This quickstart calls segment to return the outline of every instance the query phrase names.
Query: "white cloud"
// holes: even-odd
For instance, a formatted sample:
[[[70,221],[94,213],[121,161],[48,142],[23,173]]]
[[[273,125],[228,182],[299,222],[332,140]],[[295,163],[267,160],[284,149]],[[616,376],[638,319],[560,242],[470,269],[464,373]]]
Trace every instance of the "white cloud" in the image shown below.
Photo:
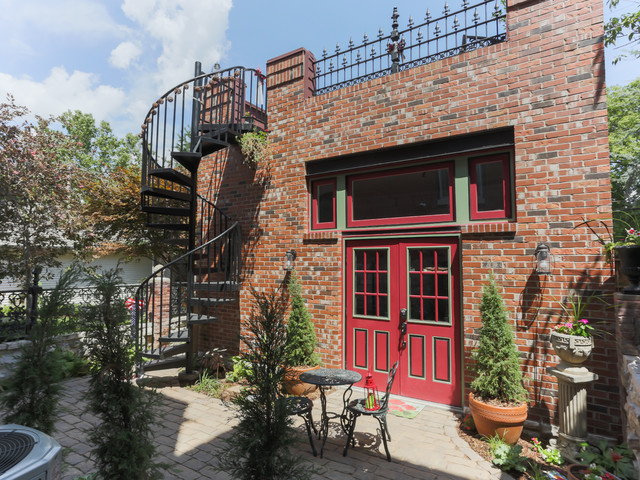
[[[7,93],[11,93],[15,98],[17,104],[28,106],[35,113],[43,116],[58,115],[68,110],[79,110],[92,113],[97,120],[109,119],[119,114],[126,100],[125,92],[121,89],[106,85],[98,84],[96,75],[90,73],[75,71],[70,74],[62,67],[55,67],[51,71],[49,76],[41,82],[35,81],[29,77],[19,78],[0,72],[0,94],[3,102],[6,98]]]
[[[52,34],[70,37],[81,36],[84,42],[90,39],[101,38],[123,32],[123,27],[114,20],[103,3],[98,0],[57,0],[53,2],[49,0],[5,0],[9,4],[3,10],[9,13],[0,21],[0,25],[27,38],[47,34]]]
[[[229,14],[232,4],[231,0],[124,0],[122,8],[126,16],[140,25],[147,36],[159,43],[161,52],[156,61],[156,69],[153,77],[157,90],[162,92],[192,75],[194,63],[197,59],[207,68],[220,60],[225,51],[229,46],[226,37]]]
[[[136,59],[141,55],[142,51],[139,47],[130,41],[126,41],[121,43],[114,49],[111,52],[109,63],[116,68],[124,69],[128,68],[132,61]]]

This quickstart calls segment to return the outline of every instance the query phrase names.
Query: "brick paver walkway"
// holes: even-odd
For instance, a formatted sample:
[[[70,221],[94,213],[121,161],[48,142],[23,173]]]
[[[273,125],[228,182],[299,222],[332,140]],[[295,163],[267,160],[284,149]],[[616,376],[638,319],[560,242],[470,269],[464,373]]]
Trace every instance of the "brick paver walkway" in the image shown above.
[[[429,480],[492,479],[511,479],[475,453],[457,434],[457,422],[454,414],[446,410],[427,405],[415,419],[409,419],[388,415],[388,425],[392,439],[389,446],[393,461],[387,463],[380,438],[376,433],[379,424],[372,418],[360,418],[357,425],[356,447],[349,450],[347,458],[341,455],[346,438],[336,423],[330,424],[330,433],[322,459],[311,454],[303,424],[297,420],[296,427],[300,433],[300,441],[295,452],[313,464],[316,469],[315,480],[366,479],[425,479]],[[166,479],[200,480],[205,479],[230,479],[228,475],[215,471],[216,451],[230,434],[235,422],[233,411],[219,400],[173,385],[157,389],[163,397],[161,410],[163,419],[155,429],[155,441],[163,461],[175,466],[175,471],[164,474]],[[81,399],[89,381],[85,378],[66,381],[61,405],[63,410],[53,436],[65,449],[63,479],[70,480],[93,471],[93,463],[90,456],[91,447],[86,440],[86,433],[96,419],[85,412],[85,402]],[[327,396],[329,411],[341,411],[342,394],[338,389]],[[320,419],[320,399],[314,401],[314,420]]]

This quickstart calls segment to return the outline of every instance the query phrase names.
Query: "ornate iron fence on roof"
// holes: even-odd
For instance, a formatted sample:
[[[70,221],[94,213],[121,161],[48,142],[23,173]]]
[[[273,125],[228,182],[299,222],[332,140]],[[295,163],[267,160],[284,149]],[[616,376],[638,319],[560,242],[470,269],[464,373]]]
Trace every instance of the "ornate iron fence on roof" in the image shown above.
[[[344,49],[337,43],[334,54],[328,54],[325,48],[322,58],[316,60],[314,82],[316,96],[324,93],[422,65],[490,45],[506,41],[506,12],[502,0],[483,0],[471,3],[467,0],[463,0],[461,8],[453,11],[446,2],[441,16],[434,16],[428,9],[423,22],[417,24],[410,16],[406,29],[399,30],[397,7],[393,9],[391,34],[385,35],[381,27],[376,37],[370,39],[365,32],[361,45],[355,45],[352,38]]]

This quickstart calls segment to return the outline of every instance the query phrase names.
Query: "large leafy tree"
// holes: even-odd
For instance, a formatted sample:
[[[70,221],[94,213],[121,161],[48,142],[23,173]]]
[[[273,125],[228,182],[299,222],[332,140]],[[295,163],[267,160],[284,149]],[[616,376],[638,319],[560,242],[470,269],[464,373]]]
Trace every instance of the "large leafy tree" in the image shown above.
[[[615,45],[618,47],[628,47],[632,49],[631,54],[636,57],[640,57],[640,50],[634,49],[640,40],[640,10],[626,13],[616,17],[612,17],[609,21],[605,23],[605,34],[604,38],[606,46]],[[613,9],[618,6],[620,0],[608,0],[609,7]],[[620,59],[626,56],[625,53],[614,58],[613,63],[617,63]],[[636,3],[640,6],[640,2]]]
[[[132,134],[127,134],[122,138],[116,136],[108,122],[103,121],[97,124],[93,116],[76,110],[64,113],[61,118],[63,125],[69,136],[76,143],[75,160],[83,170],[83,203],[82,214],[84,225],[84,234],[76,239],[76,251],[86,256],[100,256],[111,253],[116,253],[127,258],[142,256],[150,258],[155,257],[166,261],[173,252],[163,239],[160,231],[146,228],[147,217],[139,208],[140,152],[138,138]]]
[[[622,214],[625,222],[629,222],[629,214],[640,211],[640,79],[622,87],[616,86],[609,88],[608,93],[609,134],[612,193],[614,217],[618,218]],[[615,233],[616,237],[623,235],[624,231],[621,226],[624,222],[614,222],[617,227]]]
[[[17,279],[26,284],[30,283],[34,266],[50,267],[58,265],[56,257],[70,248],[69,239],[78,233],[78,219],[83,197],[78,183],[82,180],[81,170],[74,159],[78,145],[68,136],[53,128],[56,118],[32,117],[26,108],[16,105],[13,97],[8,96],[7,101],[0,105],[0,224],[0,280],[7,277]]]

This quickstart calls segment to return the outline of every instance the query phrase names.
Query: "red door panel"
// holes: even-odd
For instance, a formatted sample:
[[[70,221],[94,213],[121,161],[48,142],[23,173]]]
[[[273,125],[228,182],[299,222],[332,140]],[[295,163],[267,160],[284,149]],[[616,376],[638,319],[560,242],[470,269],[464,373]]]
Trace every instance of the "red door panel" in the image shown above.
[[[346,252],[347,287],[346,292],[346,339],[347,367],[361,372],[364,376],[370,371],[379,387],[384,388],[387,372],[396,361],[400,360],[393,391],[398,394],[456,406],[461,404],[458,279],[458,240],[454,238],[385,239],[348,242]]]

